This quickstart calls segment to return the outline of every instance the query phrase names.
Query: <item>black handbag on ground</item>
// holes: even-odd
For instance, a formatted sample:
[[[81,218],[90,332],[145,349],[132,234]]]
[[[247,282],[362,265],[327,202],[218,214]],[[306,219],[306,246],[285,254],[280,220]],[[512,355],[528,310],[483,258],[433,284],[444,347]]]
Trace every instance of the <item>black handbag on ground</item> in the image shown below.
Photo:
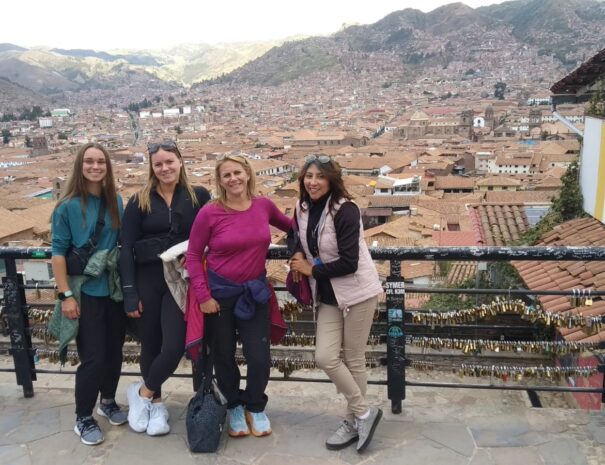
[[[146,265],[156,263],[160,263],[161,259],[159,257],[163,252],[177,243],[181,242],[178,238],[180,230],[180,223],[182,215],[183,205],[181,189],[178,189],[175,193],[175,202],[176,206],[173,212],[173,219],[171,223],[169,232],[153,237],[137,240],[133,245],[133,249],[136,265]]]
[[[205,338],[202,348],[202,357],[199,363],[203,363],[203,377],[201,385],[196,394],[190,401],[187,408],[186,419],[187,441],[191,452],[200,453],[213,453],[217,450],[224,428],[227,409],[227,402],[219,389],[213,374],[213,360],[212,351],[208,349],[208,342]]]
[[[65,255],[67,274],[71,276],[83,275],[88,262],[95,251],[98,242],[99,236],[105,224],[105,215],[106,207],[104,198],[102,198],[100,203],[98,215],[95,229],[92,235],[82,247],[74,247],[73,245],[68,248]]]

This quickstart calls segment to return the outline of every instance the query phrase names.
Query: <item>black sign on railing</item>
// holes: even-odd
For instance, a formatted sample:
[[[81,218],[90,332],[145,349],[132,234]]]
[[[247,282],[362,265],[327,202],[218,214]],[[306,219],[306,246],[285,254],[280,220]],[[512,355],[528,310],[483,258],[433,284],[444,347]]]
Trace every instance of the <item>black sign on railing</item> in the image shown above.
[[[403,279],[399,276],[389,276],[386,281],[385,286],[387,317],[387,348],[388,398],[391,400],[393,413],[401,413],[401,401],[405,399],[405,367],[406,363],[405,356],[404,308],[405,302],[405,284]]]
[[[17,273],[15,260],[5,259],[6,269],[6,276],[2,277],[5,312],[7,318],[11,346],[10,353],[13,357],[17,380],[17,384],[23,387],[24,397],[29,398],[34,396],[33,383],[36,379],[35,367],[31,350],[32,345],[27,314],[25,295],[23,287],[23,276]]]

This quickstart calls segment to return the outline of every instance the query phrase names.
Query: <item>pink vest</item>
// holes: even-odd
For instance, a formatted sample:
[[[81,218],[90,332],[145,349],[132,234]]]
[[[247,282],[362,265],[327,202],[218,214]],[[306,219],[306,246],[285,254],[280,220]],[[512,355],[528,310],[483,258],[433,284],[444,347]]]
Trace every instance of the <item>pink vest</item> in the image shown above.
[[[363,232],[363,226],[360,219],[359,258],[357,271],[346,276],[330,278],[331,283],[339,308],[346,310],[351,306],[381,294],[383,290],[379,277],[365,242]],[[333,214],[329,210],[329,200],[325,208],[320,221],[318,235],[318,246],[320,259],[324,263],[329,263],[335,261],[339,258]],[[296,206],[296,212],[300,233],[300,238],[307,260],[312,263],[312,258],[307,241],[308,209],[302,210],[299,201]],[[309,277],[315,305],[317,305],[315,279]],[[337,212],[346,200],[342,199],[335,207]]]

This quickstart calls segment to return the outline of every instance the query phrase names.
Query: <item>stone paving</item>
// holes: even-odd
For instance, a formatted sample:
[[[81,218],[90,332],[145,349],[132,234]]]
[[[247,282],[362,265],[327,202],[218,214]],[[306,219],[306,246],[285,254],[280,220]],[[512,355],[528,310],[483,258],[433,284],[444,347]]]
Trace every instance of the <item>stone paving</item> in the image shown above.
[[[601,465],[605,463],[605,413],[555,408],[532,409],[524,393],[516,391],[461,390],[428,388],[409,388],[401,415],[392,414],[384,386],[369,386],[368,399],[383,408],[384,418],[378,427],[373,441],[363,454],[358,454],[352,446],[342,451],[327,451],[323,442],[339,422],[344,403],[330,383],[271,382],[268,391],[270,398],[268,409],[274,432],[270,437],[231,439],[225,433],[217,454],[192,454],[187,450],[184,416],[187,403],[192,394],[190,379],[172,378],[165,386],[166,400],[171,416],[172,431],[168,436],[154,438],[132,432],[127,426],[111,427],[102,417],[99,422],[105,432],[106,442],[94,447],[82,445],[74,432],[73,375],[40,375],[34,386],[36,396],[25,400],[13,373],[0,373],[0,465],[17,465],[144,464],[181,465],[195,464],[256,465],[372,464],[487,465],[535,464],[554,465]],[[117,400],[124,404],[126,386],[136,378],[123,376],[119,386]],[[376,369],[372,376],[383,377],[383,373]],[[0,366],[6,368],[12,365],[5,361]]]

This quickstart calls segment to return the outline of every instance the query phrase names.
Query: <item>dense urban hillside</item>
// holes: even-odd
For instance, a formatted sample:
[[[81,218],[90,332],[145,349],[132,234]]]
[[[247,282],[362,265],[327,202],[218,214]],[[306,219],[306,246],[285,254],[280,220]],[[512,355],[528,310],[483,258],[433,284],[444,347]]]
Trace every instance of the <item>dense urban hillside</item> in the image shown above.
[[[372,71],[411,80],[427,70],[436,67],[443,69],[454,66],[494,73],[503,65],[501,55],[507,54],[509,64],[516,55],[540,64],[544,63],[557,72],[571,69],[603,47],[602,25],[605,21],[605,3],[594,0],[519,0],[475,9],[460,3],[453,3],[426,13],[410,8],[394,12],[373,24],[352,26],[327,37],[315,37],[297,40],[238,44],[188,45],[153,51],[118,50],[111,52],[77,49],[28,49],[12,44],[0,44],[0,77],[17,85],[12,91],[34,92],[68,103],[72,94],[90,92],[91,103],[100,103],[108,99],[117,105],[126,99],[134,101],[155,95],[173,92],[184,86],[207,81],[211,82],[262,85],[277,85],[315,73],[337,76],[343,72],[351,74]]]
[[[411,8],[394,12],[374,24],[350,27],[328,38],[313,38],[284,45],[271,51],[227,76],[223,81],[265,85],[277,84],[322,69],[354,71],[376,65],[376,61],[388,62],[394,55],[407,74],[421,71],[428,66],[440,65],[445,68],[452,62],[467,62],[470,68],[491,66],[485,54],[507,52],[516,50],[533,53],[537,56],[550,56],[567,69],[571,69],[604,45],[601,24],[605,23],[605,4],[592,0],[522,0],[474,9],[462,3],[452,3],[426,13]],[[302,61],[306,66],[299,66]]]

